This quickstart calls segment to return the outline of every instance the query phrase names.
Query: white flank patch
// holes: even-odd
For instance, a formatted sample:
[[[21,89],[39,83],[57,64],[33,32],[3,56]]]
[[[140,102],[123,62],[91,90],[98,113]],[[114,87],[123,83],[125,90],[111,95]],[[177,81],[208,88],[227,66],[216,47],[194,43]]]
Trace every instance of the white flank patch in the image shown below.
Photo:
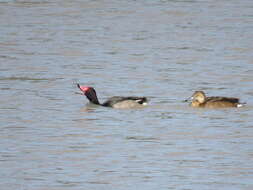
[[[240,104],[237,104],[237,107],[242,107],[244,105]]]
[[[146,106],[147,104],[147,102],[144,102],[142,105]]]

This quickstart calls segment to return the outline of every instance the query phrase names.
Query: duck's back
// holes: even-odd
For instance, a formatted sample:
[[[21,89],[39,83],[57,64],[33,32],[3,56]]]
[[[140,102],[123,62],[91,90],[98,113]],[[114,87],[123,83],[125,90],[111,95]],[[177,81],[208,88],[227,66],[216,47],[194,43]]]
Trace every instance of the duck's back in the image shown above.
[[[238,98],[222,97],[207,97],[206,101],[203,103],[203,107],[213,108],[217,108],[234,107],[238,107],[239,103],[239,99]]]

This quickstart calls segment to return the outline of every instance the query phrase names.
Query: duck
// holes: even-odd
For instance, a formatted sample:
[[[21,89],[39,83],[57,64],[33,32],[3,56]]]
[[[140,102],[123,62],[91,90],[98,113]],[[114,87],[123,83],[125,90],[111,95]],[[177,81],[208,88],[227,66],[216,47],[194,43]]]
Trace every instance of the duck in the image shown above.
[[[81,90],[82,94],[86,96],[90,103],[91,103],[102,106],[107,107],[122,109],[136,108],[140,108],[144,106],[146,106],[148,101],[146,97],[128,96],[114,96],[110,98],[103,103],[100,103],[97,96],[96,92],[94,88],[89,86],[82,86],[79,84],[77,84],[77,87]]]
[[[246,103],[241,103],[239,102],[239,98],[229,97],[221,97],[217,96],[211,97],[207,97],[203,91],[195,91],[191,97],[191,101],[190,106],[193,107],[210,108],[220,108],[237,107],[241,107]]]

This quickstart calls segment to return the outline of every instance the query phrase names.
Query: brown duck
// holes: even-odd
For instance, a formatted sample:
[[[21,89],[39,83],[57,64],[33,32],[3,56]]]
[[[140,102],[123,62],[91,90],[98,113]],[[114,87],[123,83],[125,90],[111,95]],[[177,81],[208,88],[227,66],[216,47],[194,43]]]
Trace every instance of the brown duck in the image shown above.
[[[193,107],[213,108],[219,108],[236,107],[242,107],[243,105],[244,104],[240,103],[238,98],[228,97],[206,97],[205,93],[202,91],[195,91],[193,95],[191,97],[191,101],[190,105]]]

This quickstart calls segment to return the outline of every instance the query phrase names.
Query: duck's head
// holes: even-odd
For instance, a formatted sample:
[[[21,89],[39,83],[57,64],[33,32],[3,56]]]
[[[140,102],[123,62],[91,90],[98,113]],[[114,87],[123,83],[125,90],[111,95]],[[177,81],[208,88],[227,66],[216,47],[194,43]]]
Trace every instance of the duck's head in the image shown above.
[[[204,103],[206,99],[206,96],[204,92],[202,91],[195,91],[193,95],[191,97],[192,102]]]
[[[82,86],[78,84],[77,85],[77,86],[89,100],[91,102],[95,104],[99,104],[99,101],[98,101],[95,89],[92,87],[86,86]]]

